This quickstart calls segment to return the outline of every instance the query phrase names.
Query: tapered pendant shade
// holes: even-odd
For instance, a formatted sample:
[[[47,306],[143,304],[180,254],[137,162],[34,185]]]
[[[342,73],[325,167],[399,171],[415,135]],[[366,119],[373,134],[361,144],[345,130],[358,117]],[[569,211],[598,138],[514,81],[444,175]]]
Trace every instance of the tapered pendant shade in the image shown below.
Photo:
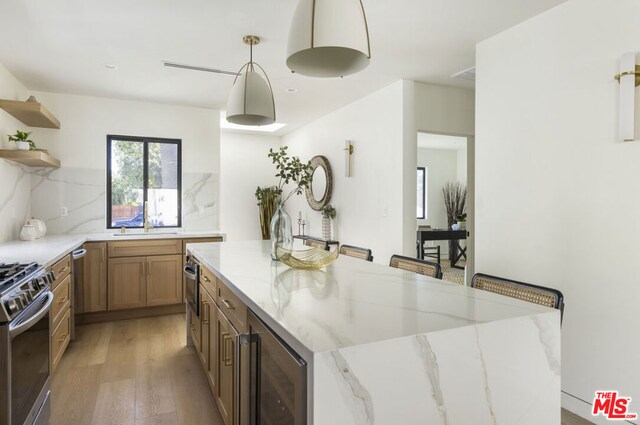
[[[252,59],[240,69],[234,83],[228,98],[226,114],[227,121],[235,124],[253,126],[258,126],[271,124],[275,122],[275,106],[272,89],[267,76],[263,69],[257,63],[253,62]],[[252,45],[259,43],[259,38],[252,36],[245,36],[245,43]]]
[[[370,61],[371,53],[367,23],[363,5],[361,0],[300,0],[294,15],[289,35],[287,57],[287,65],[293,72],[316,77],[340,77],[356,73],[367,67]]]

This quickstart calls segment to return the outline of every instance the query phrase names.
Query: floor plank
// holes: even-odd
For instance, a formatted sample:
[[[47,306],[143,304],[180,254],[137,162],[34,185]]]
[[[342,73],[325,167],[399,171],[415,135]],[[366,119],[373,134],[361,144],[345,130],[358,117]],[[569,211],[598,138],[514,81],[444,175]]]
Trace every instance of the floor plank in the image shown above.
[[[177,415],[174,411],[173,413],[169,413],[148,418],[136,420],[136,425],[179,425]]]
[[[567,410],[562,409],[561,416],[561,425],[593,425],[593,423],[582,418]]]
[[[103,383],[100,386],[93,417],[92,423],[96,425],[135,425],[135,411],[134,407],[135,401],[135,379],[127,379],[119,381]]]
[[[175,412],[175,407],[173,393],[169,371],[165,362],[160,361],[141,364],[137,368],[136,379],[135,408],[136,419],[153,417],[168,413]]]

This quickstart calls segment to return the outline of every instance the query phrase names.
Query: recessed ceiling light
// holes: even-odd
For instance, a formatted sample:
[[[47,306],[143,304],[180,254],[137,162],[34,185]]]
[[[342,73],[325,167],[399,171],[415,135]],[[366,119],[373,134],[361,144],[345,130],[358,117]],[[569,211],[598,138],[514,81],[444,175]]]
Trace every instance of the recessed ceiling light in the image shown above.
[[[105,68],[112,70],[117,70],[118,68],[118,66],[113,64],[104,64]]]
[[[298,89],[296,88],[287,88],[286,91],[290,93],[294,93],[298,92]]]

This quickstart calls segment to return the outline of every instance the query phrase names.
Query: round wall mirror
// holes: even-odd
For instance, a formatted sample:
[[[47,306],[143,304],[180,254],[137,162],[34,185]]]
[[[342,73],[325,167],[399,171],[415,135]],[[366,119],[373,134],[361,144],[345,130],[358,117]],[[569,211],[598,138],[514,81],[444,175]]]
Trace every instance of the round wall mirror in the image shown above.
[[[312,169],[312,181],[308,188],[305,190],[307,200],[310,207],[314,210],[319,211],[330,202],[332,191],[332,185],[333,183],[331,167],[327,158],[323,156],[315,156],[310,161]]]

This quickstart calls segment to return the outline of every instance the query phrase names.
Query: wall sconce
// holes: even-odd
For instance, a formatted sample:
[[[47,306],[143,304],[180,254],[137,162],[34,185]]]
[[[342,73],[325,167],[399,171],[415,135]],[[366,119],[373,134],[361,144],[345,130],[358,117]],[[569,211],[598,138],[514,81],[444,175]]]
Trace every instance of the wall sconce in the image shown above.
[[[636,53],[629,53],[622,56],[620,62],[620,73],[614,76],[620,85],[619,106],[619,137],[624,141],[635,141],[635,88],[640,85],[640,66],[636,65]]]
[[[350,178],[351,174],[351,156],[353,155],[354,149],[353,145],[351,141],[347,140],[345,143],[345,149],[344,147],[345,155],[345,176]]]

